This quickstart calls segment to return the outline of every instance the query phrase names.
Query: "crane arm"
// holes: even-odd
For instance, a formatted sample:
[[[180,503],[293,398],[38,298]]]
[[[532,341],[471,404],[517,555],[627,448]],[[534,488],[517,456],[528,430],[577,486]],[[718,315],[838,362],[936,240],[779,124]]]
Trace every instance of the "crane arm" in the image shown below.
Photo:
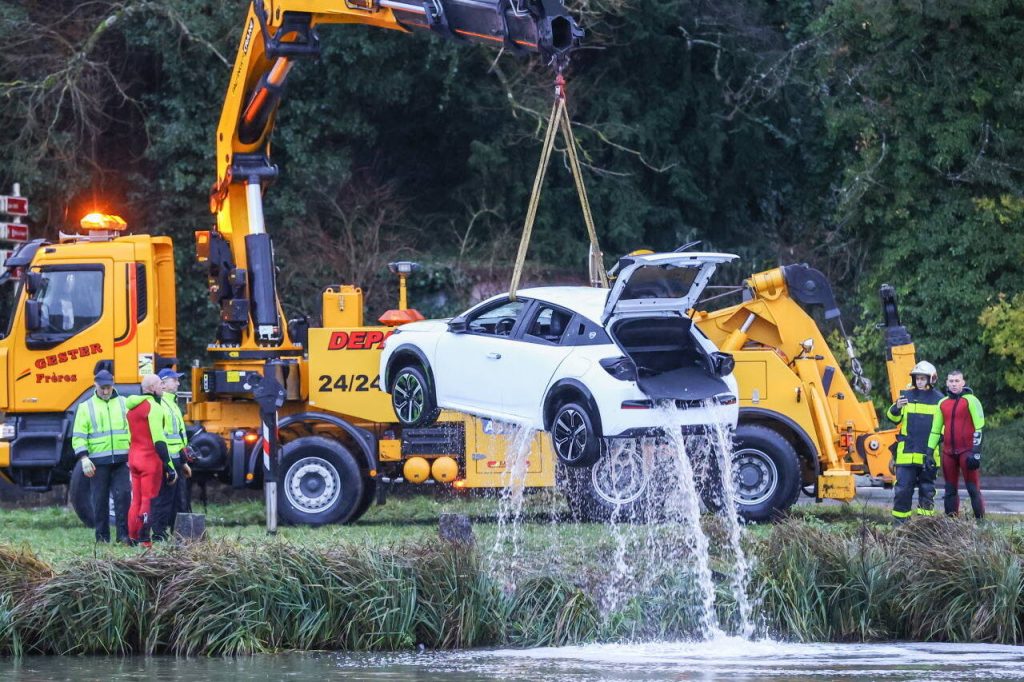
[[[262,195],[264,186],[278,174],[270,159],[270,138],[289,73],[297,60],[319,56],[318,26],[329,24],[361,24],[405,32],[423,31],[461,42],[489,44],[516,53],[537,53],[560,68],[583,34],[560,0],[301,0],[254,0],[250,5],[236,55],[217,131],[217,179],[210,192],[210,209],[216,216],[216,231],[199,233],[200,258],[209,264],[211,297],[222,306],[221,323],[217,336],[218,343],[246,348],[290,346],[281,318],[276,289],[272,251],[263,218]]]

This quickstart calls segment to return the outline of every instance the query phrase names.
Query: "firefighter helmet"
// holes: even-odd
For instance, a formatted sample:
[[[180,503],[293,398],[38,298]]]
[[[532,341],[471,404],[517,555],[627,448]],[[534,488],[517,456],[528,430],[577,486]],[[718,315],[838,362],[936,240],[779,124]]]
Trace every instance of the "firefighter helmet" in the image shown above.
[[[909,373],[911,377],[918,375],[927,377],[931,385],[936,385],[938,378],[937,371],[934,365],[926,361],[920,361],[913,367]]]

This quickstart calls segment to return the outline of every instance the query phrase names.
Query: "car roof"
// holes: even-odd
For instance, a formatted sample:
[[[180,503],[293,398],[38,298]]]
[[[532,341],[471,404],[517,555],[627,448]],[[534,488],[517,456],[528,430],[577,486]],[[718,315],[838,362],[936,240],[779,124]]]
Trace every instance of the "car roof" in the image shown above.
[[[520,296],[553,304],[567,309],[582,315],[599,324],[601,319],[603,310],[609,293],[608,289],[585,286],[553,286],[522,289],[516,293]]]

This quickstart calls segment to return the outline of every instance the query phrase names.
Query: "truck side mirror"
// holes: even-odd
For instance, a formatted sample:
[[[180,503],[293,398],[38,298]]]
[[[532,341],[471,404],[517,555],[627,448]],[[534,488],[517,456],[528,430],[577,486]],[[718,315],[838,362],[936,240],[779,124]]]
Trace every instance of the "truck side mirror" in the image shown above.
[[[42,301],[29,299],[25,302],[26,324],[27,331],[31,332],[36,331],[42,328]]]
[[[467,331],[467,322],[465,318],[459,317],[451,319],[448,323],[448,331],[454,333],[463,333]]]
[[[38,293],[43,287],[44,279],[42,274],[37,272],[27,271],[24,276],[25,286],[28,294],[32,295]]]

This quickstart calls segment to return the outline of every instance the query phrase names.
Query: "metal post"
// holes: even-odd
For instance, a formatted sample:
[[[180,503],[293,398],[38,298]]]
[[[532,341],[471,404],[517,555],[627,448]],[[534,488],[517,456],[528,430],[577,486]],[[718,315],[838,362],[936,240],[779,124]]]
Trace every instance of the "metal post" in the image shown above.
[[[280,458],[280,445],[278,435],[278,416],[277,411],[285,402],[285,390],[275,377],[277,364],[273,361],[268,361],[265,366],[263,377],[255,376],[252,381],[254,397],[260,409],[266,518],[267,532],[272,535],[277,531],[278,486]]]

